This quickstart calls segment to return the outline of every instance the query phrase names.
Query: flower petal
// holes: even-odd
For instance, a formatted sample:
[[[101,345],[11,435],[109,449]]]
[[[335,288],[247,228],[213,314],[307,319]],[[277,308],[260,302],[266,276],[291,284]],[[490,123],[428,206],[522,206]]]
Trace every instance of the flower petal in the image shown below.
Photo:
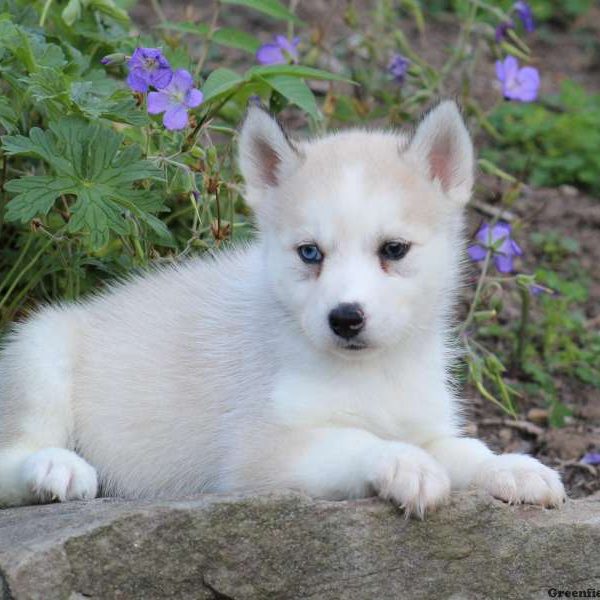
[[[519,69],[519,65],[518,61],[514,56],[508,55],[503,62],[504,72],[505,81],[511,81],[516,78]]]
[[[192,87],[193,83],[193,79],[191,74],[185,69],[179,69],[173,72],[172,78],[168,86],[169,90],[180,92],[186,92]]]
[[[495,39],[497,43],[500,43],[506,36],[509,29],[513,29],[514,25],[512,21],[504,21],[497,26],[495,30]]]
[[[497,222],[492,228],[491,235],[493,243],[494,242],[498,241],[504,238],[508,238],[511,233],[511,228],[510,224],[503,222]]]
[[[161,92],[149,92],[147,100],[147,109],[149,114],[158,114],[166,111],[170,104],[170,100],[169,96],[165,93]]]
[[[523,1],[518,1],[514,3],[513,8],[518,16],[521,20],[523,24],[525,30],[529,33],[535,31],[535,24],[533,16],[533,12],[531,8],[527,2]]]
[[[490,245],[492,241],[489,224],[483,223],[476,235],[476,240],[480,242],[482,246]]]
[[[199,89],[193,88],[187,92],[185,100],[185,105],[189,108],[194,108],[201,104],[203,100],[203,94]]]
[[[519,99],[525,102],[529,102],[535,100],[537,97],[540,85],[540,78],[538,70],[533,67],[524,67],[519,71],[517,79],[519,88]]]
[[[406,76],[410,62],[409,60],[400,54],[393,54],[388,64],[388,71],[394,78],[397,82],[401,84],[404,80]]]
[[[476,244],[471,246],[467,249],[467,253],[470,259],[475,262],[478,262],[485,259],[487,253],[486,249],[479,245]]]
[[[173,72],[169,66],[165,67],[162,66],[150,73],[150,82],[155,88],[159,89],[163,89],[167,87],[171,81],[173,76]]]
[[[544,293],[548,293],[548,290],[544,287],[537,284],[532,284],[529,288],[530,293],[534,296],[538,296]]]
[[[256,53],[256,58],[259,63],[264,65],[277,64],[284,64],[287,62],[281,48],[275,44],[265,44],[260,47]]]
[[[134,68],[136,69],[131,70],[126,80],[129,87],[134,91],[144,93],[148,91],[149,84],[148,80],[148,76],[146,72],[142,69]]]
[[[299,38],[295,38],[292,42],[286,37],[282,35],[277,35],[275,38],[275,42],[278,47],[285,53],[289,54],[294,60],[298,60],[298,53],[297,46],[299,42]]]
[[[510,252],[515,256],[522,256],[523,252],[521,248],[514,240],[510,239]]]
[[[503,83],[505,80],[505,73],[504,66],[503,62],[498,60],[495,64],[496,74],[499,81]]]
[[[500,254],[494,255],[494,262],[497,270],[502,273],[512,273],[514,269],[513,264],[513,260],[512,256],[505,256]]]
[[[589,452],[584,455],[580,460],[580,462],[585,464],[592,465],[596,465],[600,464],[600,453],[594,452]]]
[[[162,51],[158,48],[151,48],[139,48],[144,59],[160,60],[162,57]]]
[[[166,111],[163,118],[163,123],[168,130],[177,130],[185,128],[188,123],[187,109],[181,104],[171,104]]]
[[[127,64],[130,69],[143,68],[144,65],[143,60],[144,56],[143,53],[142,48],[136,48],[133,53]]]

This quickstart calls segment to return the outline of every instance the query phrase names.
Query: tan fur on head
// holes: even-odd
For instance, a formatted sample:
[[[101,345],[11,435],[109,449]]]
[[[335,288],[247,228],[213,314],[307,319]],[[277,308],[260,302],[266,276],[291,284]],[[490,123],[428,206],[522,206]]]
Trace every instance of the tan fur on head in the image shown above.
[[[250,205],[256,208],[269,191],[279,186],[306,162],[312,170],[331,169],[337,164],[347,164],[357,161],[379,166],[388,173],[402,172],[402,162],[410,164],[408,171],[415,169],[440,187],[449,198],[462,206],[468,201],[473,184],[474,154],[472,143],[456,103],[452,101],[443,101],[424,115],[411,139],[405,135],[388,132],[355,131],[328,135],[323,138],[302,143],[292,142],[281,125],[265,108],[255,105],[250,105],[240,133],[239,154],[239,164],[247,186],[247,199]]]

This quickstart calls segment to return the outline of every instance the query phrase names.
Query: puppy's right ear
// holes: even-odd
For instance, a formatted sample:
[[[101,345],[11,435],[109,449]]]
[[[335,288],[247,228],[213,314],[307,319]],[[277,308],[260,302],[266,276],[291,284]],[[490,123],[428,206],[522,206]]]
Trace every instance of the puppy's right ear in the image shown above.
[[[240,133],[239,144],[239,165],[249,193],[263,191],[269,188],[277,187],[285,177],[294,171],[299,165],[302,159],[300,152],[296,149],[279,123],[267,110],[257,105],[250,105]]]

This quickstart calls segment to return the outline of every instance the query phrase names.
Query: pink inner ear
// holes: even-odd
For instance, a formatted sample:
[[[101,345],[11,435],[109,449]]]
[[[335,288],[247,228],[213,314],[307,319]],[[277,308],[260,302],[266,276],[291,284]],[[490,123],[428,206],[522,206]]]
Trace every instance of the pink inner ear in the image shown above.
[[[264,140],[259,138],[255,141],[257,157],[257,162],[259,166],[261,178],[265,184],[273,186],[278,184],[277,175],[278,167],[281,161],[280,157],[274,149]]]
[[[451,172],[450,174],[448,157],[438,153],[432,153],[430,156],[431,173],[433,179],[439,179],[444,190],[447,191],[449,185]]]
[[[429,154],[429,158],[430,172],[432,179],[439,179],[443,189],[446,191],[452,187],[453,172],[451,155],[453,151],[451,141],[447,136],[441,139],[436,139],[434,145]]]

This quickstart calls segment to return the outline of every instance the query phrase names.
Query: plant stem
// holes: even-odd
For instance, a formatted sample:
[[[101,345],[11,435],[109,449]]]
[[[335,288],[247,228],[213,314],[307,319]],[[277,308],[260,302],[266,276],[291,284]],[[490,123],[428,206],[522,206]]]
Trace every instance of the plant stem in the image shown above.
[[[0,173],[0,240],[2,237],[2,232],[4,224],[4,217],[5,207],[7,195],[3,188],[7,178],[8,160],[7,154],[3,154],[2,157],[3,160],[2,169]]]
[[[150,3],[158,19],[163,23],[167,21],[167,18],[160,4],[159,0],[150,0]]]
[[[292,40],[294,36],[294,25],[293,21],[288,21],[288,23],[287,36],[289,40]],[[290,0],[288,7],[290,12],[295,13],[299,0]]]
[[[213,108],[209,110],[201,117],[193,131],[186,139],[182,147],[182,152],[185,152],[193,147],[197,135],[201,128],[211,117],[216,115],[227,102],[238,92],[240,88],[245,82],[241,82],[243,83],[235,87],[233,91],[229,94]]]
[[[53,1],[54,0],[46,0],[46,1],[43,7],[39,22],[39,26],[42,27],[44,26],[47,15]]]
[[[21,270],[13,282],[0,302],[0,309],[4,306],[6,302],[16,287],[19,282],[23,277],[35,264],[55,239],[51,238],[46,242],[36,254],[32,260]],[[28,239],[27,246],[29,243]]]
[[[196,78],[199,76],[206,61],[213,36],[217,28],[217,24],[220,11],[220,4],[219,0],[215,0],[211,22],[203,45],[202,52],[195,69],[194,73]]]
[[[522,368],[527,341],[527,334],[530,312],[530,294],[529,290],[519,286],[519,290],[521,297],[522,304],[521,307],[521,315],[518,336],[518,340],[515,360],[515,364]]]
[[[0,290],[4,289],[4,286],[8,284],[12,276],[18,269],[23,259],[26,255],[29,248],[33,240],[34,239],[32,235],[29,235],[25,244],[21,250],[17,259],[10,270],[4,278],[0,283]]]
[[[475,294],[467,316],[465,320],[459,329],[459,333],[463,334],[473,319],[479,300],[487,272],[491,261],[492,251],[488,249],[484,261],[482,269],[475,292]]]

